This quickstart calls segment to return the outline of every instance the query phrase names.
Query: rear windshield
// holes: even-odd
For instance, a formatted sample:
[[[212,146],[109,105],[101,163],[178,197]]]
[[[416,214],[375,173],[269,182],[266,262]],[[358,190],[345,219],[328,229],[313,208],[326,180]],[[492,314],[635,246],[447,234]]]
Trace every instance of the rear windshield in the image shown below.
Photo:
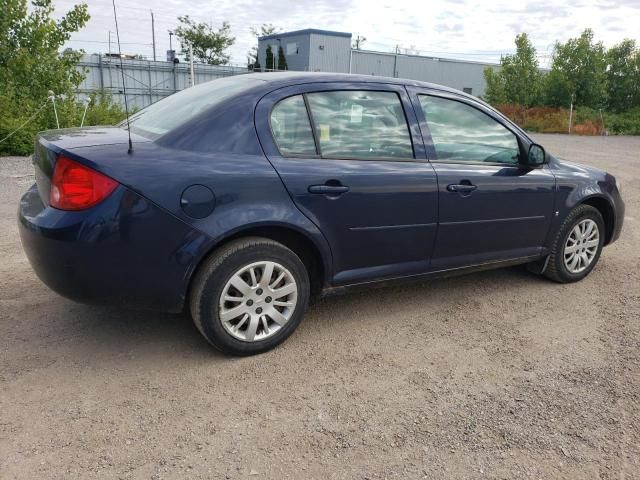
[[[202,112],[220,103],[234,95],[249,89],[262,82],[247,75],[236,75],[207,82],[181,91],[163,99],[145,108],[130,118],[131,131],[141,135],[155,139],[183,124]],[[118,125],[126,128],[126,120]]]

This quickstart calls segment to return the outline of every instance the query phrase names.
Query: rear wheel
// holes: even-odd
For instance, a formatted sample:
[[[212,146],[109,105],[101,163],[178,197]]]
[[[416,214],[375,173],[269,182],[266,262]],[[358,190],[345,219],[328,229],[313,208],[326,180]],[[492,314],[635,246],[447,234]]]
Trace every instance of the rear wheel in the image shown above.
[[[554,242],[545,274],[549,278],[562,283],[576,282],[587,276],[596,265],[601,253],[604,242],[604,235],[605,231],[603,218],[599,211],[590,205],[580,205],[569,214],[559,231]]]
[[[225,353],[237,355],[251,355],[271,349],[286,339],[300,323],[307,307],[309,296],[309,282],[307,270],[298,256],[282,244],[265,238],[254,237],[234,241],[214,253],[199,270],[195,277],[190,300],[191,314],[198,329],[211,344]]]

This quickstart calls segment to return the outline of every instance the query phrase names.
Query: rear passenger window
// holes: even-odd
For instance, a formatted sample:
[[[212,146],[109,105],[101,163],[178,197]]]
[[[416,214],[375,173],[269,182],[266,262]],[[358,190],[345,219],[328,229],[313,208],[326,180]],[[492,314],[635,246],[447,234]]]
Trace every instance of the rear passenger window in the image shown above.
[[[284,156],[309,155],[316,155],[316,149],[312,131],[303,97],[299,95],[286,98],[279,102],[273,109],[271,113],[270,122],[273,135],[280,152]]]
[[[518,164],[519,146],[516,135],[488,115],[473,107],[464,103],[448,99],[425,95],[419,95],[419,101],[425,116],[437,155],[438,160],[456,162],[480,162]]]
[[[332,91],[306,94],[313,121],[322,157],[349,159],[414,159],[413,150],[407,123],[399,96],[393,92],[359,91]]]

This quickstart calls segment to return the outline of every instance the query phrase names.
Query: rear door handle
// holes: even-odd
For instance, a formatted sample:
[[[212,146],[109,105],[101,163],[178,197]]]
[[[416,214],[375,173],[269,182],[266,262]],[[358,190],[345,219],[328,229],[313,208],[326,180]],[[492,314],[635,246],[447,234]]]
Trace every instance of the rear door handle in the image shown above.
[[[473,191],[478,187],[476,185],[468,184],[451,184],[447,186],[447,191],[451,192],[468,193],[469,193]]]
[[[308,192],[314,194],[339,195],[345,193],[349,191],[349,187],[342,185],[312,185],[308,187]]]

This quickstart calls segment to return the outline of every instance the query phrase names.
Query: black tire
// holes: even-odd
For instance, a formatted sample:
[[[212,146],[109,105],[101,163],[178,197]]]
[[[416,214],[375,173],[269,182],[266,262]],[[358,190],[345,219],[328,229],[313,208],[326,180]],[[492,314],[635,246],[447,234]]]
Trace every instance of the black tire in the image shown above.
[[[550,279],[560,283],[569,283],[581,280],[587,276],[593,269],[597,263],[601,254],[604,242],[605,234],[605,226],[603,218],[600,212],[594,207],[587,205],[579,205],[570,212],[560,228],[553,243],[546,270],[544,271],[544,275]],[[578,273],[572,273],[566,267],[564,261],[564,247],[571,232],[575,225],[586,219],[592,219],[596,224],[599,231],[599,243],[594,258],[586,269]]]
[[[209,343],[224,353],[240,356],[246,356],[260,353],[271,349],[281,343],[292,333],[302,320],[309,301],[310,282],[306,267],[295,253],[280,243],[261,237],[247,237],[230,242],[213,253],[199,268],[195,276],[190,293],[190,309],[195,325]],[[264,339],[250,342],[237,339],[225,329],[219,315],[219,300],[228,281],[242,267],[261,261],[273,261],[285,267],[292,274],[297,286],[297,301],[292,314],[288,321],[273,335]]]

